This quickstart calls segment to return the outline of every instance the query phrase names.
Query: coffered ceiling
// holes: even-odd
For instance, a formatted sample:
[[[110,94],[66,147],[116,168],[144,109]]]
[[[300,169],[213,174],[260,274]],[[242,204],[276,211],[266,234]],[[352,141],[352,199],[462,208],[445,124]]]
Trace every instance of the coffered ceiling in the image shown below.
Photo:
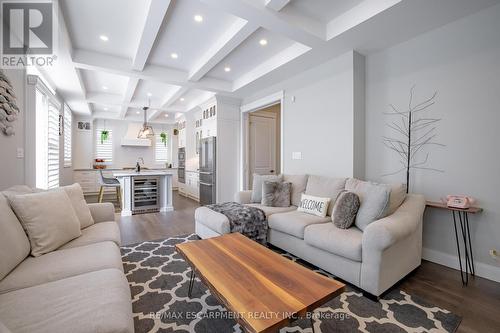
[[[497,0],[217,0],[59,0],[59,48],[57,66],[44,70],[75,113],[103,118],[142,120],[142,106],[151,106],[148,117],[150,121],[173,122],[176,113],[188,111],[216,94],[244,97],[352,49],[366,54],[397,43],[498,2]]]

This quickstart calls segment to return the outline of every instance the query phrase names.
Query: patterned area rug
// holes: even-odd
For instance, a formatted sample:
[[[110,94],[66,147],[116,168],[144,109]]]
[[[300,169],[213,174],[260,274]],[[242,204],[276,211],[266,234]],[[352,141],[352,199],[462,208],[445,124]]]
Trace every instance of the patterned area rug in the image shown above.
[[[135,329],[136,333],[151,332],[165,332],[229,333],[243,332],[241,328],[199,279],[195,281],[191,299],[187,294],[190,275],[190,268],[180,255],[175,252],[175,244],[197,239],[196,235],[185,235],[157,241],[150,241],[122,247],[122,257],[124,268],[131,290]],[[363,296],[361,291],[348,285],[346,291],[339,297],[321,306],[312,315],[315,332],[454,332],[462,319],[446,310],[433,306],[414,296],[409,295],[402,290],[394,289],[378,302],[374,302]],[[288,327],[281,329],[280,333],[291,332],[312,332],[310,320],[302,319],[294,322]],[[302,261],[287,253],[278,252],[284,256],[326,276],[333,276]]]

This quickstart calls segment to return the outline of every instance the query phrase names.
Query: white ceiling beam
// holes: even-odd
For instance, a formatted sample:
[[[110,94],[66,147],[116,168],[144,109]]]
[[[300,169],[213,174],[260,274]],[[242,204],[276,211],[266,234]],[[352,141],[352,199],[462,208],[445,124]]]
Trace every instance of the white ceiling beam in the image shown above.
[[[150,0],[148,12],[139,42],[136,53],[133,60],[132,69],[139,71],[143,70],[154,44],[155,39],[156,39],[165,16],[171,2],[170,0]]]
[[[124,119],[126,115],[128,109],[127,105],[131,102],[138,85],[139,81],[139,79],[135,78],[129,78],[128,81],[126,90],[123,99],[123,104],[121,108],[120,115],[120,119]]]
[[[220,10],[230,13],[273,32],[283,35],[290,39],[312,48],[323,45],[326,41],[323,31],[319,31],[311,26],[308,30],[303,26],[298,26],[279,13],[268,9],[260,2],[247,0],[201,0],[202,2]]]
[[[259,28],[258,25],[253,24],[245,20],[237,18],[237,20],[212,46],[203,56],[190,73],[188,79],[192,81],[198,81],[213,68],[231,52],[246,39]]]
[[[86,97],[86,102],[89,103],[99,105],[119,107],[132,108],[142,109],[144,105],[140,103],[131,102],[127,103],[124,103],[121,95],[101,93],[89,93]],[[151,109],[158,110],[161,112],[183,112],[186,110],[183,108],[173,108],[169,106],[168,108],[161,106],[156,107],[152,105]]]
[[[284,8],[290,1],[291,0],[266,0],[265,6],[268,8],[278,12]]]
[[[349,10],[327,23],[326,30],[326,39],[330,40],[368,20],[373,17],[401,2],[401,0],[366,0]]]
[[[282,51],[276,54],[272,57],[266,61],[262,63],[247,73],[242,75],[241,77],[234,81],[234,87],[235,91],[258,79],[267,74],[273,71],[292,60],[298,57],[312,49],[299,43],[294,43],[294,44]]]
[[[143,71],[137,71],[131,70],[131,61],[128,59],[104,54],[96,52],[78,49],[74,51],[73,60],[76,67],[84,69],[102,71],[128,77],[152,81],[161,82],[173,85],[183,86],[189,88],[206,90],[218,93],[223,93],[232,92],[232,82],[210,78],[203,78],[196,82],[188,81],[188,73],[183,71],[168,68],[160,66],[150,65],[146,65]]]
[[[162,104],[161,109],[169,109],[170,106],[189,90],[188,88],[184,87],[177,87],[176,89],[172,91]],[[162,110],[156,109],[150,113],[148,121],[149,120],[151,120],[156,117],[159,112]]]

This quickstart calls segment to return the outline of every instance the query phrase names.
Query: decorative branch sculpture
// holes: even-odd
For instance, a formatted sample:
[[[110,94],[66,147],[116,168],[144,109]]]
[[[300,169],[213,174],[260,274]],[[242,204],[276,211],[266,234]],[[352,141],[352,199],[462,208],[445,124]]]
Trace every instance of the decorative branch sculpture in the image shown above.
[[[434,105],[437,94],[437,91],[429,98],[413,106],[414,90],[416,86],[411,86],[408,107],[408,111],[400,111],[394,105],[390,105],[391,111],[383,114],[391,116],[396,116],[400,117],[399,121],[394,121],[390,123],[386,123],[386,126],[394,132],[395,136],[391,137],[383,136],[383,143],[386,147],[397,154],[400,159],[401,168],[396,171],[383,175],[384,176],[394,175],[406,170],[406,175],[407,193],[409,192],[410,170],[415,169],[443,172],[444,171],[426,166],[429,156],[428,152],[423,160],[416,160],[417,153],[421,151],[425,148],[432,145],[439,146],[445,146],[435,141],[437,134],[435,125],[442,119],[421,117],[417,118],[423,111]]]

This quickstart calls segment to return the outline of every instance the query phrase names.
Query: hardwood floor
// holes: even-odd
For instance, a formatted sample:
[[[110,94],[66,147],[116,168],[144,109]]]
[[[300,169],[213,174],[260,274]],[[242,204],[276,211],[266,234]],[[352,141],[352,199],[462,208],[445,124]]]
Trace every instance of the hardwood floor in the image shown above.
[[[417,295],[430,303],[448,310],[463,317],[461,324],[458,331],[466,333],[473,332],[500,332],[500,284],[492,281],[477,277],[469,281],[469,285],[463,288],[459,272],[450,268],[426,261],[423,261],[422,265],[398,284],[401,289],[413,295]],[[169,213],[138,215],[130,217],[118,217],[123,244],[128,244],[185,234],[194,233],[194,210],[199,206],[197,202],[183,197],[174,192],[174,203],[175,211]]]

